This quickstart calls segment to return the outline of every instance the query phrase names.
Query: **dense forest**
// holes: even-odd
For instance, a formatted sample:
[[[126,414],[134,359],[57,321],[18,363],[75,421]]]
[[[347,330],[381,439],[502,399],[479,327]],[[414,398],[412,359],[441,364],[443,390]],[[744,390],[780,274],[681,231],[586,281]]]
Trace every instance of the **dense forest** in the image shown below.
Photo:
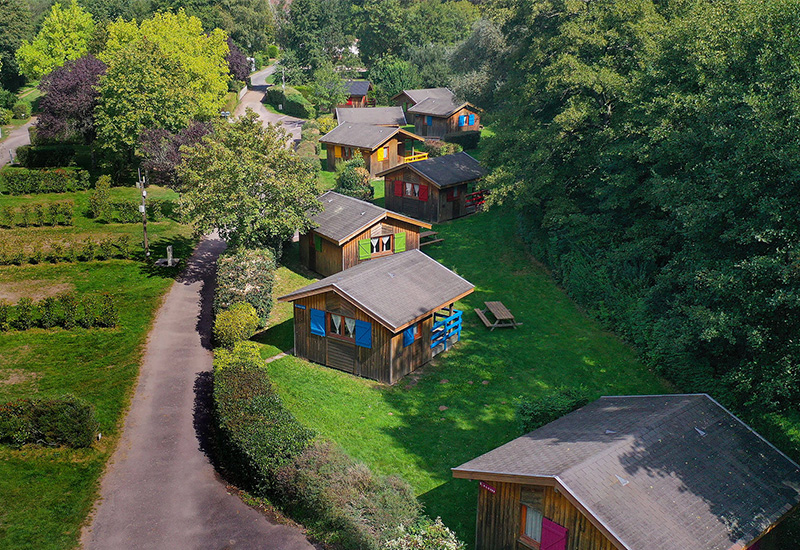
[[[205,65],[186,64],[190,71],[220,74],[225,40],[238,51],[261,57],[271,43],[282,46],[281,68],[290,84],[309,84],[332,74],[357,74],[356,69],[368,69],[379,105],[404,88],[446,86],[485,110],[484,120],[497,134],[486,142],[493,205],[504,204],[519,210],[520,231],[530,248],[581,305],[631,341],[649,362],[682,391],[708,391],[742,412],[750,407],[771,411],[795,409],[800,398],[800,346],[795,329],[800,318],[800,195],[797,191],[800,169],[800,2],[796,0],[596,0],[588,3],[563,0],[300,0],[275,5],[267,0],[85,0],[79,4],[93,19],[83,27],[85,51],[98,57],[79,70],[102,77],[105,88],[85,137],[100,135],[126,160],[132,160],[143,120],[119,121],[114,102],[127,96],[123,75],[160,66],[159,97],[173,106],[170,121],[154,111],[146,123],[178,136],[196,120],[207,120],[218,106],[227,74],[211,80],[194,94],[181,95],[170,72],[169,27],[184,24],[155,13],[181,8],[203,24],[190,35],[205,52]],[[52,2],[48,0],[0,0],[0,84],[10,91],[54,68],[24,55],[26,45],[42,34]],[[149,26],[164,33],[160,48],[128,38]],[[43,81],[45,88],[57,79],[52,75]]]

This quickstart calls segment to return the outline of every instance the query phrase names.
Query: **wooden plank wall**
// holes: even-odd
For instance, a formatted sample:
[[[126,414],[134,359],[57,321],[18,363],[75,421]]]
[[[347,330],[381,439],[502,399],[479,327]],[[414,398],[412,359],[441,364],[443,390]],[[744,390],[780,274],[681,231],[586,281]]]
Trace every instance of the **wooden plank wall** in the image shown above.
[[[439,189],[425,178],[421,177],[410,169],[403,170],[389,174],[384,177],[385,197],[385,205],[386,209],[422,220],[435,223],[440,221],[439,206]],[[424,202],[416,199],[395,196],[393,182],[398,179],[407,182],[417,182],[428,185],[429,191],[428,201]]]
[[[484,489],[479,489],[476,532],[476,550],[530,550],[530,547],[518,541],[521,530],[521,484],[493,482],[486,482],[497,490],[494,494]],[[568,529],[567,550],[617,550],[616,546],[561,494],[556,492],[554,487],[523,486],[529,488],[543,490],[543,516]]]
[[[389,169],[401,163],[398,147],[401,142],[395,137],[393,137],[384,144],[389,146],[389,158],[378,162],[377,157],[378,150],[372,151],[368,158],[365,158],[366,163],[366,167],[372,177],[379,172]]]
[[[371,238],[373,229],[379,226],[381,230],[390,233],[406,232],[406,250],[419,249],[419,226],[398,220],[386,219],[370,226],[343,245],[342,252],[342,265],[344,269],[348,269],[365,260],[359,260],[358,243],[359,240]]]
[[[447,134],[462,131],[480,130],[480,114],[467,108],[462,108],[448,118],[432,116],[432,126],[425,125],[425,119],[427,115],[413,114],[414,118],[413,122],[415,126],[415,133],[422,136],[437,138],[442,138]],[[458,116],[475,114],[475,124],[458,127]]]
[[[431,332],[433,321],[432,315],[422,320],[422,337],[408,346],[403,347],[403,330],[393,336],[391,344],[393,348],[391,370],[390,384],[394,383],[406,375],[432,360],[432,351],[430,347],[431,339]]]

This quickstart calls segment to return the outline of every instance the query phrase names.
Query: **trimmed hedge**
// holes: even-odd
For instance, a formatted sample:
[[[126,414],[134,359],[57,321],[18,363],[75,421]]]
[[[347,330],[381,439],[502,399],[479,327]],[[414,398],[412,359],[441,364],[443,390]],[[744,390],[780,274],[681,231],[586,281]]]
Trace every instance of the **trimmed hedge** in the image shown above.
[[[15,104],[12,108],[13,118],[20,120],[27,120],[31,115],[31,104],[23,102],[20,102]]]
[[[244,302],[239,302],[234,304],[228,309],[222,312],[216,317],[213,328],[214,341],[219,345],[227,348],[231,348],[237,343],[241,341],[247,340],[254,335],[259,325],[259,319],[255,309],[251,304]]]
[[[93,406],[71,395],[66,395],[58,398],[22,399],[0,404],[0,443],[18,446],[28,443],[33,443],[51,446],[65,446],[75,448],[83,448],[91,446],[98,428]]]
[[[273,304],[272,291],[275,279],[276,263],[274,253],[268,249],[239,249],[232,251],[227,251],[218,257],[216,289],[213,306],[214,312],[218,315],[238,302],[246,302],[254,307],[259,321],[259,327],[265,326]]]
[[[54,297],[48,297],[37,303],[26,297],[20,298],[15,307],[0,301],[0,332],[14,329],[22,331],[37,327],[47,329],[59,327],[69,330],[78,326],[85,328],[99,327],[108,328],[116,327],[119,322],[119,310],[115,299],[109,293],[87,294],[79,298],[77,294],[70,292]]]
[[[575,410],[589,403],[590,397],[583,387],[577,388],[564,388],[532,400],[522,399],[517,407],[516,416],[521,433],[526,434]]]
[[[18,226],[42,226],[47,225],[54,226],[59,225],[72,226],[74,222],[74,202],[70,200],[37,204],[27,204],[17,208],[6,206],[0,207],[0,227],[11,228]]]
[[[445,135],[443,139],[446,142],[460,145],[465,150],[469,150],[477,148],[480,140],[481,135],[480,131],[465,131],[461,132],[456,132]]]
[[[282,111],[288,115],[306,119],[311,119],[315,117],[315,108],[304,96],[295,89],[287,86],[285,95],[281,87],[277,86],[271,86],[267,91],[265,97],[265,101],[277,109],[282,104]]]
[[[269,380],[256,344],[249,342],[241,342],[231,351],[220,349],[215,352],[213,381],[214,415],[219,442],[218,449],[225,469],[243,487],[259,495],[263,495],[273,488],[277,471],[304,449],[314,436],[313,432],[300,424],[284,407],[275,389]]]
[[[76,155],[76,149],[74,145],[70,144],[56,144],[54,145],[39,145],[41,146],[28,145],[22,146],[16,149],[16,163],[26,168],[44,168],[65,166],[71,164]]]
[[[88,189],[90,184],[88,171],[84,170],[52,169],[32,169],[12,167],[7,167],[0,173],[0,177],[4,180],[7,192],[12,195],[43,193],[62,193]]]

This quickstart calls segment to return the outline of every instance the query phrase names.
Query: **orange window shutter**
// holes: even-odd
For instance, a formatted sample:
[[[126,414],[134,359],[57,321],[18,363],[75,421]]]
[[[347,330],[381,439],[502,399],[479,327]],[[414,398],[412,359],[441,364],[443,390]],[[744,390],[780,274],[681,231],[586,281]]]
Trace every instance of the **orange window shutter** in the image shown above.
[[[378,149],[377,154],[377,161],[383,161],[384,159],[384,150],[382,147]]]
[[[341,146],[335,146],[335,158],[341,158],[342,154],[342,150]]]

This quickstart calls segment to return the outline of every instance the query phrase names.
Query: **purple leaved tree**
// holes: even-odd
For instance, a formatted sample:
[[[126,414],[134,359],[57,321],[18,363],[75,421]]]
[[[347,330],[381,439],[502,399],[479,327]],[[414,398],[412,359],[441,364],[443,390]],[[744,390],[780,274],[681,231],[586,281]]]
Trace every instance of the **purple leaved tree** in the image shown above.
[[[244,54],[229,37],[228,40],[229,52],[227,58],[230,73],[235,81],[245,81],[249,75],[250,64]]]
[[[38,135],[46,139],[68,140],[81,139],[86,143],[93,141],[95,136],[94,125],[94,112],[99,96],[97,89],[100,77],[106,72],[106,64],[91,55],[87,55],[76,60],[67,62],[43,78],[39,86],[44,95],[39,104],[40,113],[37,125]]]
[[[180,148],[184,145],[192,145],[197,143],[211,131],[211,124],[194,121],[186,128],[176,134],[164,129],[152,129],[142,132],[139,138],[139,149],[143,159],[142,166],[147,172],[150,184],[163,185],[180,190],[176,169],[181,160]]]

